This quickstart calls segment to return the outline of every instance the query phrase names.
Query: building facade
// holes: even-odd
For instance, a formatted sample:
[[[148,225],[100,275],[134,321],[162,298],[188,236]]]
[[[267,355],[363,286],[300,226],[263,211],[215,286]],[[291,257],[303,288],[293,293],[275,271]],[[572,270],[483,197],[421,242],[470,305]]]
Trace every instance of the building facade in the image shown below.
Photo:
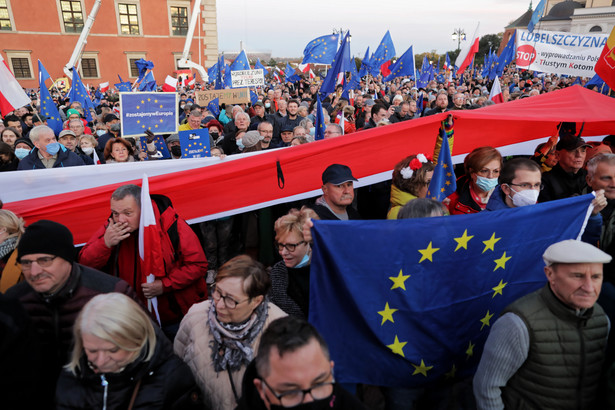
[[[184,47],[195,0],[103,0],[77,64],[83,82],[92,85],[108,81],[112,84],[119,82],[118,75],[125,81],[137,79],[138,71],[134,63],[141,58],[154,62],[154,77],[160,85],[166,76],[183,67],[177,66]],[[42,62],[53,79],[64,77],[63,67],[68,63],[90,12],[97,0],[38,0],[34,2],[19,0],[0,0],[0,52],[22,86],[26,88],[38,88],[38,59]],[[217,18],[215,0],[202,0],[199,17],[190,48],[190,60],[207,67],[216,63],[218,53]]]

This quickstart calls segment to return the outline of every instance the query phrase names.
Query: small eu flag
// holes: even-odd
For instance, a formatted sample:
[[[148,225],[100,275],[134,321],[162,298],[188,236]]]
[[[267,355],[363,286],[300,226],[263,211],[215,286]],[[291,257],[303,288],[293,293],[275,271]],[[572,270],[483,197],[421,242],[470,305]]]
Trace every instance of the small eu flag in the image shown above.
[[[142,136],[146,130],[150,130],[155,134],[176,133],[178,128],[177,113],[177,102],[178,94],[174,92],[165,93],[139,92],[132,93],[120,93],[121,124],[122,128],[122,136]]]
[[[448,137],[443,125],[440,131],[440,137],[442,141],[440,150],[437,161],[427,193],[426,197],[439,201],[441,201],[456,191],[456,179],[454,171],[450,148],[449,149]]]
[[[386,83],[397,77],[408,76],[414,76],[415,67],[414,60],[413,48],[411,45],[408,50],[398,59],[389,67],[391,74],[383,79]]]

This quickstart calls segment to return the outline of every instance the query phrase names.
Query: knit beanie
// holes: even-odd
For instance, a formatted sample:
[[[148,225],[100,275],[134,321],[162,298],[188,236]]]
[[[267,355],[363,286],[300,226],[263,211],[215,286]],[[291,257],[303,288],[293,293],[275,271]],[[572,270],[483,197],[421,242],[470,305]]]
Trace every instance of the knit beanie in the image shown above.
[[[18,254],[20,258],[26,255],[40,253],[58,256],[72,263],[75,256],[75,250],[73,242],[73,236],[69,229],[63,225],[53,221],[47,220],[40,220],[28,226],[27,227],[18,244]]]

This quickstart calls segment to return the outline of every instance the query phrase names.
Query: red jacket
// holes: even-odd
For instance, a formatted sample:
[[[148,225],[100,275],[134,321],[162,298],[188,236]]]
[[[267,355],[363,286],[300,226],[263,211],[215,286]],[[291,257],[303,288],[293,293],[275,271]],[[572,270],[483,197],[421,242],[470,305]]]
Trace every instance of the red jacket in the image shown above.
[[[207,261],[197,236],[184,220],[180,219],[172,207],[167,208],[161,216],[155,203],[153,207],[162,231],[161,240],[166,276],[161,279],[164,287],[163,294],[157,297],[159,312],[163,326],[179,322],[193,304],[207,299],[207,286],[205,280],[207,269]],[[133,286],[142,302],[147,306],[147,300],[143,295],[141,284],[146,282],[141,273],[138,251],[138,229],[116,247],[108,248],[103,241],[108,221],[93,235],[81,251],[79,257],[80,263],[106,272],[119,277]],[[168,232],[176,227],[179,240],[176,250],[173,244]]]

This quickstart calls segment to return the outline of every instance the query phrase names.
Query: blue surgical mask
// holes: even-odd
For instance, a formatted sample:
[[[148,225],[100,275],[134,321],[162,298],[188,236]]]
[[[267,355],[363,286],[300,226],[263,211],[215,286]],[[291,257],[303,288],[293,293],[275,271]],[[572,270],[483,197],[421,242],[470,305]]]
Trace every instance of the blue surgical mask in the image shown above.
[[[315,127],[311,127],[309,133],[310,131],[310,135],[312,136],[315,136]]]
[[[18,148],[15,150],[15,154],[20,160],[26,157],[30,152],[30,150],[23,148]]]
[[[498,183],[498,179],[496,178],[486,178],[481,176],[477,176],[476,184],[480,190],[484,192],[488,192],[495,188],[496,187]]]
[[[105,130],[104,130],[97,130],[96,133],[99,137],[107,133],[106,132]]]
[[[47,153],[53,156],[54,155],[55,155],[60,151],[61,145],[59,142],[54,142],[47,145],[46,148]]]
[[[244,143],[243,145],[242,139],[237,139],[236,142],[237,145],[240,150],[244,150],[245,148]]]
[[[271,106],[271,104],[270,103],[266,103],[264,104],[265,108],[270,108]]]
[[[309,247],[308,250],[302,259],[294,268],[300,268],[308,265],[310,262]]]

